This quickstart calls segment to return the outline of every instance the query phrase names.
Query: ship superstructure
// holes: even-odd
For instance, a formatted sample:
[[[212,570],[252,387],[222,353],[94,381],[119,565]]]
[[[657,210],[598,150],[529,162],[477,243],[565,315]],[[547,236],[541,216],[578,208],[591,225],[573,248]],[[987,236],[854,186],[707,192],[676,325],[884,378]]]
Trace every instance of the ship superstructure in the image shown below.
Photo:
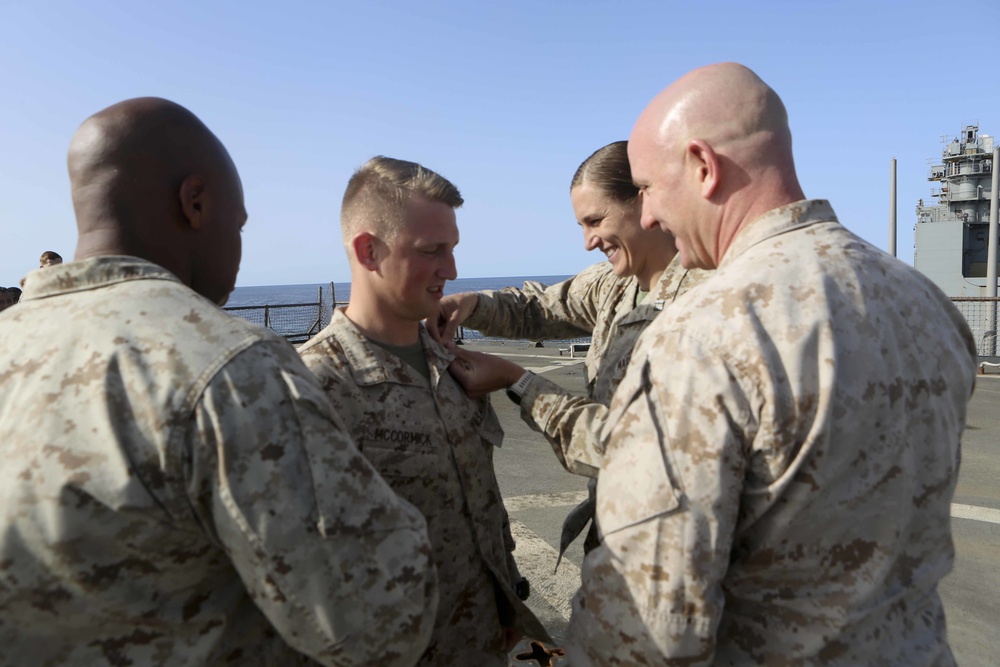
[[[927,207],[921,199],[916,209],[914,266],[930,278],[951,297],[980,297],[986,294],[988,235],[994,143],[994,137],[979,133],[978,122],[967,124],[957,137],[943,136],[942,163],[931,166],[928,180],[941,184],[930,191],[939,203]]]

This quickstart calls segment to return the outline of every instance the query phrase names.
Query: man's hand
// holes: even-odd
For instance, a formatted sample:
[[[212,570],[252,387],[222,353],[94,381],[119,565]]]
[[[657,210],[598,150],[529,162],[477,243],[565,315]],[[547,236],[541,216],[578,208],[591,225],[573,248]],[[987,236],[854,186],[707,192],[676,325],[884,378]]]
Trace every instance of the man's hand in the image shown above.
[[[428,332],[439,344],[446,345],[452,341],[459,326],[467,320],[474,311],[478,303],[478,295],[472,291],[458,294],[446,296],[441,299],[439,312],[437,316],[428,318],[425,322],[425,326]]]
[[[497,356],[465,350],[458,348],[453,350],[457,357],[448,368],[450,372],[470,397],[477,398],[512,385],[525,373],[525,369],[514,363]]]

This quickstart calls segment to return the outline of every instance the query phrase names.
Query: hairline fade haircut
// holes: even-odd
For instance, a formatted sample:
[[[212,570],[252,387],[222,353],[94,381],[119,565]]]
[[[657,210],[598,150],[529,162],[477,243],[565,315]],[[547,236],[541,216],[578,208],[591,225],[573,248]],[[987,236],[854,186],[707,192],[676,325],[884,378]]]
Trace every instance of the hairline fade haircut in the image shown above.
[[[354,172],[347,185],[341,208],[341,220],[343,240],[346,247],[359,232],[368,231],[384,242],[391,243],[403,225],[406,205],[410,197],[415,193],[429,200],[443,203],[453,208],[460,208],[464,201],[457,187],[437,173],[417,163],[376,155]]]
[[[599,149],[592,154],[579,166],[572,179],[570,190],[584,183],[594,186],[614,201],[627,204],[636,203],[640,192],[633,182],[627,152],[627,141],[615,141]]]

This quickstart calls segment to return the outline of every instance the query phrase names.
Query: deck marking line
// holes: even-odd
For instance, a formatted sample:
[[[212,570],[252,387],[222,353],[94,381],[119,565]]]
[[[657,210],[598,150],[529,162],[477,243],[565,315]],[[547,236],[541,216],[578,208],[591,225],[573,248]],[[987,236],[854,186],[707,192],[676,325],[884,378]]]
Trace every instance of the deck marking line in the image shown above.
[[[955,503],[951,505],[951,516],[957,518],[986,522],[996,524],[1000,524],[1000,510],[991,508]]]
[[[558,555],[558,551],[516,519],[510,519],[511,532],[517,545],[514,553],[519,570],[530,582],[532,595],[538,594],[566,620],[570,618],[572,610],[571,599],[580,586],[580,570],[576,565],[565,558],[560,563],[558,569],[553,573]]]
[[[565,365],[551,365],[547,366],[532,368],[528,368],[525,370],[530,370],[536,374],[540,375],[552,370],[561,368],[565,368]]]
[[[532,591],[540,595],[548,604],[568,621],[572,611],[571,600],[580,585],[580,569],[571,561],[563,559],[557,571],[553,572],[558,556],[557,550],[522,523],[512,517],[510,521],[511,532],[517,544],[515,555],[520,571],[531,581]],[[580,491],[507,497],[503,500],[509,513],[539,508],[575,505],[587,498],[588,492]],[[1000,510],[991,508],[956,503],[951,505],[951,517],[1000,524]]]
[[[530,354],[507,352],[491,352],[486,353],[504,357],[542,359],[558,362],[565,365],[571,365],[585,362],[583,358],[568,358],[555,355],[548,355]]]
[[[575,506],[587,498],[587,490],[569,492],[505,497],[504,502],[508,512],[514,512],[531,509],[560,506]],[[951,517],[972,520],[996,524],[1000,524],[1000,509],[991,508],[957,503],[953,503],[951,507]]]
[[[587,498],[589,493],[585,490],[577,491],[532,495],[513,496],[504,498],[504,505],[509,513],[530,509],[564,506],[573,506],[577,505]]]

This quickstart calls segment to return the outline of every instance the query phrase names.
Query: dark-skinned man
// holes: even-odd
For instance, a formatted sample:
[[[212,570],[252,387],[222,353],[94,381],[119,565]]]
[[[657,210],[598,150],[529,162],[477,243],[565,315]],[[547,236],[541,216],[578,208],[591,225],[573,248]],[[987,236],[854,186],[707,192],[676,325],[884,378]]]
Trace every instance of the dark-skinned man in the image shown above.
[[[0,319],[0,519],[0,640],[5,664],[60,665],[164,665],[413,664],[428,642],[437,603],[436,581],[423,516],[393,492],[357,450],[314,379],[285,340],[219,310],[234,287],[241,256],[240,232],[247,218],[238,173],[220,141],[189,111],[164,99],[144,98],[121,102],[89,118],[73,137],[68,162],[79,237],[74,261],[27,275],[22,303]]]

